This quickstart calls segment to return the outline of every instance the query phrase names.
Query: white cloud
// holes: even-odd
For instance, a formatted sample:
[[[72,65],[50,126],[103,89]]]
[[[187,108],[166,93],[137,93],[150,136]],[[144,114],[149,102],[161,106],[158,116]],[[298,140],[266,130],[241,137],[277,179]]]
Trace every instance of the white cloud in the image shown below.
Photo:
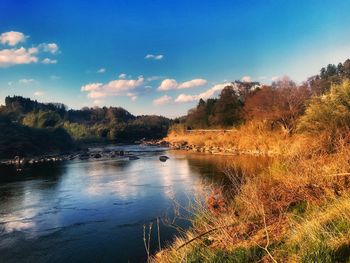
[[[106,71],[106,69],[104,68],[99,68],[101,69],[97,70],[97,73],[105,73]]]
[[[175,100],[176,103],[183,103],[197,101],[198,96],[196,95],[180,94]]]
[[[135,93],[130,92],[126,94],[128,95],[126,96],[130,97],[131,101],[134,102],[136,101],[138,97],[137,96]]]
[[[187,89],[202,86],[206,84],[207,82],[207,80],[203,79],[195,79],[188,81],[180,83],[179,83],[174,79],[164,79],[161,84],[158,88],[159,91],[165,91],[175,89]]]
[[[57,54],[59,50],[59,48],[57,44],[55,43],[43,43],[39,45],[39,48],[44,52],[48,52],[53,54]]]
[[[192,79],[194,80],[187,81],[182,83],[178,85],[177,89],[187,89],[195,87],[202,86],[206,84],[207,84],[207,80],[203,79]]]
[[[184,94],[180,94],[175,100],[176,103],[185,103],[190,102],[197,101],[202,98],[203,99],[205,100],[209,98],[213,97],[219,93],[224,87],[228,86],[232,86],[232,83],[228,82],[224,83],[215,85],[208,90],[199,94],[195,95]]]
[[[22,42],[24,42],[27,37],[23,34],[24,33],[13,31],[9,31],[11,32],[6,32],[1,34],[0,37],[0,41],[2,44],[6,44],[10,46],[14,46],[19,43]]]
[[[46,58],[43,59],[39,58],[39,54],[44,52],[48,52],[52,54],[57,54],[59,51],[59,46],[55,43],[43,43],[31,48],[19,47],[13,47],[22,41],[23,43],[27,37],[21,32],[10,31],[0,34],[0,43],[5,44],[12,46],[11,48],[0,49],[0,68],[8,67],[16,65],[36,63],[40,61],[44,64],[56,64],[57,60]]]
[[[119,76],[120,79],[125,79],[127,76],[127,74],[123,73],[122,72]]]
[[[40,91],[36,91],[36,93],[35,91],[33,95],[37,97],[42,97],[44,94],[44,92]]]
[[[27,49],[23,47],[20,48],[6,49],[0,50],[0,67],[7,67],[20,64],[26,64],[35,63],[38,61],[38,57],[35,55],[39,52],[37,48],[31,48]]]
[[[18,81],[21,85],[22,84],[26,85],[34,82],[36,81],[33,79],[27,79],[23,78],[25,79],[21,79]]]
[[[245,76],[243,77],[242,77],[241,81],[244,82],[252,82],[252,78],[249,76]]]
[[[161,84],[158,88],[159,91],[165,91],[173,89],[176,89],[178,85],[177,81],[174,79],[166,79],[164,80],[163,80]]]
[[[57,60],[48,58],[46,58],[42,60],[42,63],[45,64],[56,64],[57,62]]]
[[[104,85],[101,83],[90,83],[81,87],[81,91],[93,91],[97,90],[102,86]]]
[[[88,92],[88,97],[94,99],[98,99],[110,96],[126,95],[136,88],[144,84],[144,78],[140,76],[138,79],[132,79],[128,80],[124,79],[120,79],[111,81],[105,84],[99,83],[90,83],[81,87],[81,91],[86,92]],[[135,94],[131,97],[131,99],[136,96]]]
[[[163,96],[158,98],[154,100],[153,101],[153,105],[158,106],[164,105],[170,103],[172,101],[172,97],[165,95]]]
[[[161,60],[165,57],[161,54],[157,55],[152,54],[148,54],[143,58],[150,60]]]

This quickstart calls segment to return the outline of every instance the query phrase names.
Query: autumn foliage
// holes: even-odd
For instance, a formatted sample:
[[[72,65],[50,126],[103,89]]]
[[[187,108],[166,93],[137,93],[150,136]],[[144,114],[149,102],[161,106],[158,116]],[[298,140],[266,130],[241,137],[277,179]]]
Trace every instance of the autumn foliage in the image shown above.
[[[305,85],[299,87],[286,78],[271,86],[265,86],[249,95],[245,102],[244,109],[245,115],[247,120],[258,120],[267,121],[273,129],[279,125],[289,133],[293,131],[295,127],[297,119],[300,116],[304,113],[306,105],[305,104],[306,100],[310,98],[311,92]]]

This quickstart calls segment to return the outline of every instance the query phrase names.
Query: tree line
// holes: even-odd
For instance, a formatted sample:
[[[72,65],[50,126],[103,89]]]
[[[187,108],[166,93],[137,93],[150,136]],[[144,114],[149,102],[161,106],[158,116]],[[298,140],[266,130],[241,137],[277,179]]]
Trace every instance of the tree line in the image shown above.
[[[80,145],[93,142],[132,142],[142,139],[158,139],[166,137],[170,123],[169,119],[161,116],[151,115],[147,115],[135,116],[126,110],[120,107],[98,107],[90,108],[86,107],[80,110],[68,109],[66,105],[59,103],[43,103],[19,96],[5,97],[5,105],[0,106],[0,142],[2,147],[0,149],[0,158],[5,157],[12,157],[15,155],[34,155],[40,153],[66,151]]]
[[[176,119],[173,129],[181,128],[190,129],[217,128],[228,128],[237,126],[247,121],[257,120],[265,122],[271,129],[282,128],[288,133],[292,133],[295,129],[297,125],[297,120],[304,114],[307,107],[314,97],[320,96],[330,92],[332,85],[336,84],[340,84],[345,80],[350,78],[350,58],[343,63],[337,65],[331,64],[321,69],[319,74],[311,77],[303,83],[299,85],[287,77],[283,77],[274,82],[270,85],[261,85],[257,82],[244,82],[236,81],[225,87],[221,92],[217,99],[210,98],[206,100],[200,99],[197,106],[189,111],[186,116]]]

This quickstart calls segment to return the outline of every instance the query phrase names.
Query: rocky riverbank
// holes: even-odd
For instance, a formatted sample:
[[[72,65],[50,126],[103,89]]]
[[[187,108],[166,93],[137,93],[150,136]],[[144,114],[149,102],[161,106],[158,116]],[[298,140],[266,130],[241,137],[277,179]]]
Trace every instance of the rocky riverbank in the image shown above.
[[[62,154],[56,154],[28,157],[15,156],[14,158],[0,161],[0,166],[16,166],[19,170],[24,167],[32,165],[40,164],[61,162],[65,161],[69,161],[77,159],[81,160],[98,159],[103,158],[105,159],[120,158],[132,160],[140,159],[136,155],[130,152],[121,150],[116,150],[114,151],[104,148],[100,150],[88,149],[82,151],[70,153]]]
[[[241,149],[229,146],[213,146],[199,145],[189,144],[188,142],[184,141],[180,141],[176,142],[168,142],[168,146],[170,149],[177,150],[189,151],[193,152],[210,154],[223,155],[239,155],[244,154],[258,156],[276,156],[278,153],[271,150],[264,151],[259,149],[253,149],[249,150],[245,149]]]
[[[145,141],[140,141],[141,145],[149,146],[162,147],[167,147],[173,150],[177,150],[193,152],[209,154],[220,155],[241,155],[243,154],[257,156],[275,156],[279,154],[275,151],[271,150],[251,149],[242,149],[237,147],[229,146],[216,146],[200,145],[192,144],[184,140],[175,141],[161,140],[149,140]]]

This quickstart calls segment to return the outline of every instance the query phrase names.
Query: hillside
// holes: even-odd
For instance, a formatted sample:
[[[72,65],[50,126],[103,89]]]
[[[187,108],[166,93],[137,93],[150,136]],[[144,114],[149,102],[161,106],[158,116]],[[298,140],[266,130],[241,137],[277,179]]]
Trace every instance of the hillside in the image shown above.
[[[15,156],[26,156],[39,155],[45,153],[56,153],[70,151],[74,146],[74,142],[66,131],[62,128],[54,129],[40,129],[27,127],[23,125],[11,122],[11,120],[7,118],[1,117],[0,120],[0,158],[11,158]]]
[[[86,108],[79,110],[68,110],[65,105],[58,103],[42,103],[18,96],[14,96],[5,98],[5,105],[0,107],[1,125],[0,133],[1,143],[0,156],[10,158],[16,155],[23,155],[43,153],[54,151],[61,151],[72,149],[73,144],[83,144],[92,142],[97,143],[115,142],[122,143],[132,143],[137,140],[144,139],[159,139],[166,136],[170,124],[170,120],[161,116],[134,116],[126,110],[120,107]],[[45,138],[45,144],[40,144],[43,142],[42,138]]]

